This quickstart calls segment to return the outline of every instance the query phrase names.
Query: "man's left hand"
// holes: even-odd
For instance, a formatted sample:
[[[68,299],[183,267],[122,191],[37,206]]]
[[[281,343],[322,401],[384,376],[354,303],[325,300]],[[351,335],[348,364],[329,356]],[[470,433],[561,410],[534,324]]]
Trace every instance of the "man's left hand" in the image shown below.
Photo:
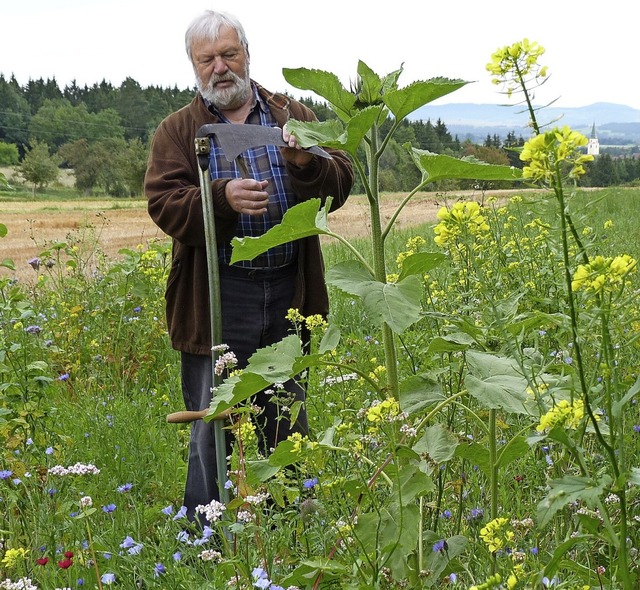
[[[284,158],[290,163],[296,166],[301,167],[308,165],[313,157],[313,155],[299,146],[298,142],[295,136],[288,131],[286,124],[283,127],[283,140],[287,143],[289,147],[283,148],[281,151]]]

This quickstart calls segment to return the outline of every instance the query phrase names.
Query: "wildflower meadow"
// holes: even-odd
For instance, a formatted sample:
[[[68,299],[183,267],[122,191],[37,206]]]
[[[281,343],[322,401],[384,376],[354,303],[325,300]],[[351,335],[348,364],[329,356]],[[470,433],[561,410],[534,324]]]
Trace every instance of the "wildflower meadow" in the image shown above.
[[[379,216],[376,165],[386,146],[377,126],[391,113],[398,125],[414,109],[464,85],[464,81],[439,79],[398,88],[399,71],[381,78],[361,62],[358,66],[359,86],[347,92],[327,73],[309,70],[284,70],[289,83],[321,94],[338,114],[338,121],[296,128],[303,141],[348,150],[363,181],[370,206],[371,237],[350,241],[331,232],[331,220],[313,199],[290,211],[280,228],[259,240],[234,243],[234,257],[248,257],[280,240],[315,233],[322,235],[332,304],[329,319],[289,311],[293,335],[255,354],[245,371],[234,370],[231,351],[213,351],[221,377],[207,420],[230,409],[225,425],[234,436],[223,500],[199,508],[208,526],[188,522],[182,506],[189,424],[167,424],[167,415],[183,409],[177,353],[170,349],[164,321],[164,291],[171,257],[169,242],[152,240],[111,260],[72,236],[48,245],[31,261],[3,261],[3,266],[30,264],[35,279],[27,284],[0,277],[0,589],[152,588],[173,589],[418,589],[637,590],[638,582],[640,452],[638,279],[640,191],[633,188],[581,191],[578,181],[590,159],[583,151],[587,139],[568,128],[538,125],[531,91],[546,75],[540,46],[526,40],[498,50],[487,67],[497,84],[531,110],[533,135],[521,152],[523,171],[411,150],[423,180],[410,196],[442,178],[480,179],[484,185],[470,198],[443,192],[436,222],[401,230]],[[266,457],[258,454],[251,396],[270,387],[283,413],[295,413],[280,385],[293,375],[307,382],[310,436],[291,436]],[[515,182],[522,190],[507,198],[490,187]],[[302,329],[312,332],[312,349],[303,355],[298,334]],[[0,223],[0,244],[8,229]]]

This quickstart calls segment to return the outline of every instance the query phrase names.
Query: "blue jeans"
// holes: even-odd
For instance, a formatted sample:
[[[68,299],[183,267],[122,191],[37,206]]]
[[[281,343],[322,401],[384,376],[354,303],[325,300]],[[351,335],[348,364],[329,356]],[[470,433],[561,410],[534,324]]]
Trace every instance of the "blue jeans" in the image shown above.
[[[257,349],[276,343],[292,332],[293,326],[285,317],[292,301],[294,272],[293,267],[284,271],[252,271],[220,266],[222,314],[222,343],[227,344],[238,360],[238,368],[245,368],[249,358]],[[218,484],[213,423],[200,420],[192,423],[190,441],[188,467],[184,501],[189,519],[195,520],[194,513],[196,506],[220,498]],[[295,424],[290,423],[271,393],[260,392],[252,402],[264,409],[255,419],[260,449],[265,455],[293,432],[308,433],[307,411],[302,409]],[[182,352],[181,357],[182,389],[186,410],[199,410],[209,408],[211,400],[212,376],[211,357]],[[285,384],[282,395],[295,398],[282,402],[289,407],[294,400],[305,401],[305,390],[298,382],[291,380]],[[227,456],[231,451],[231,442],[227,436]]]

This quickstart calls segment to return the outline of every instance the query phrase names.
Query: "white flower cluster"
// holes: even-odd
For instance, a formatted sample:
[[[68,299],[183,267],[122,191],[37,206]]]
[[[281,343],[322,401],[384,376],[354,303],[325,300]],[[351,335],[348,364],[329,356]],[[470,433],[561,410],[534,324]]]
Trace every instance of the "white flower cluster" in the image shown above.
[[[222,516],[223,511],[227,508],[223,503],[213,500],[209,504],[205,505],[200,505],[196,506],[195,511],[200,514],[203,514],[209,522],[215,522],[219,520]]]
[[[89,496],[85,496],[80,499],[80,506],[83,508],[91,507],[93,504],[92,498]]]
[[[212,561],[219,564],[222,560],[222,554],[218,551],[211,549],[206,549],[201,552],[199,556],[202,561]]]
[[[240,523],[244,524],[248,524],[253,522],[256,520],[255,515],[250,512],[246,510],[240,510],[237,514],[237,521]]]
[[[266,501],[269,497],[269,493],[258,493],[260,494],[246,496],[245,501],[249,504],[256,506]]]
[[[27,578],[21,578],[13,582],[8,578],[0,582],[0,590],[38,590],[38,587],[32,583],[31,579]]]
[[[88,464],[76,463],[68,467],[66,467],[59,465],[54,466],[48,469],[49,474],[62,476],[71,475],[96,475],[100,473],[100,471],[94,464]]]
[[[214,371],[217,376],[221,376],[226,369],[230,369],[234,368],[237,364],[237,358],[234,352],[226,352],[217,358],[215,362]]]

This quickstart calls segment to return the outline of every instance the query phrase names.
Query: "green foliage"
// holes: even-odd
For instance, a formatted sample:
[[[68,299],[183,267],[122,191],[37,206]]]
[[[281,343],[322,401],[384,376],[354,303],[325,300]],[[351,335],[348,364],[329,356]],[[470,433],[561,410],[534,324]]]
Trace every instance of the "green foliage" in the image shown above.
[[[48,144],[35,140],[31,140],[31,147],[27,149],[24,157],[19,167],[20,172],[24,179],[33,185],[33,194],[38,189],[45,187],[56,180],[59,174],[59,166],[62,161],[60,157],[56,155],[50,155]]]
[[[0,141],[0,165],[5,166],[12,166],[18,164],[19,158],[19,153],[16,145],[7,143]]]

